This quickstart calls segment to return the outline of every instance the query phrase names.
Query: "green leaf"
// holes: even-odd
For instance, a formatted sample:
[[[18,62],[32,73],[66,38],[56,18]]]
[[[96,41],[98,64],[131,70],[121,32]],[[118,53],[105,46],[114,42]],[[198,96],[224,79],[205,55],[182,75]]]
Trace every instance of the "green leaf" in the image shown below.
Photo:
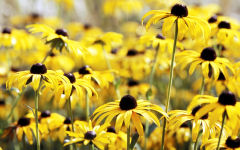
[[[140,134],[136,133],[134,134],[133,134],[131,143],[130,144],[130,149],[133,149],[135,145],[136,144],[139,137],[139,135]]]
[[[149,137],[153,131],[154,131],[157,126],[153,123],[153,124],[150,125],[149,128],[147,135],[147,137]]]

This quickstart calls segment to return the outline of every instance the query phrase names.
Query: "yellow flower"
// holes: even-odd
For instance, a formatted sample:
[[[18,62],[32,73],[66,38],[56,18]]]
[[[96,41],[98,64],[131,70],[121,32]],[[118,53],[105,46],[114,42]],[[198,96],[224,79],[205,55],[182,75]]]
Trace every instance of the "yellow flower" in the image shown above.
[[[30,70],[31,71],[22,71],[14,73],[11,74],[8,79],[6,83],[7,88],[12,88],[10,87],[15,86],[21,91],[23,87],[24,87],[29,84],[32,86],[35,91],[39,88],[40,80],[42,79],[44,85],[52,88],[57,85],[60,80],[62,80],[60,76],[54,71],[50,70],[47,70],[46,66],[44,64],[38,63],[33,65],[32,66]]]
[[[220,146],[220,149],[229,150],[240,150],[240,138],[236,136],[226,136],[222,138],[221,139],[220,144],[219,148]],[[202,147],[205,146],[205,149],[208,150],[213,150],[217,148],[218,140],[220,139],[216,138],[214,138],[209,140],[205,143],[203,143]]]
[[[61,124],[59,128],[55,131],[53,132],[52,137],[55,138],[53,139],[58,138],[62,143],[67,135],[66,132],[67,131],[72,131],[71,119],[67,117],[68,118],[64,118],[66,119],[64,120],[59,121],[61,120],[57,121],[62,123]]]
[[[73,138],[68,142],[64,144],[64,146],[75,143],[81,143],[84,145],[93,144],[98,148],[102,150],[104,149],[104,146],[110,142],[110,138],[109,140],[111,134],[109,134],[104,130],[107,128],[108,124],[103,125],[101,126],[99,125],[92,127],[92,123],[90,119],[89,123],[82,121],[76,121],[74,122],[74,126],[75,132],[66,131],[66,132],[69,136]]]
[[[234,94],[233,93],[224,91],[224,92],[221,93],[219,97],[214,97],[207,95],[198,95],[194,97],[189,107],[192,108],[198,105],[206,104],[196,113],[196,119],[200,118],[205,115],[209,112],[211,112],[211,115],[209,115],[210,124],[212,124],[216,122],[221,119],[222,119],[222,115],[225,111],[228,118],[228,119],[232,121],[233,124],[237,122],[238,118],[240,115],[240,102],[237,102],[237,100]]]
[[[77,77],[75,78],[82,78],[90,81],[92,80],[96,82],[101,88],[106,87],[106,89],[109,85],[109,83],[112,83],[114,79],[113,71],[112,70],[100,71],[94,71],[88,66],[86,65],[82,67],[78,70],[79,71],[73,74]]]
[[[68,34],[66,30],[64,29],[57,29],[54,31],[53,29],[46,25],[40,24],[32,24],[34,25],[29,25],[26,27],[30,29],[28,30],[33,33],[42,33],[42,37],[45,38],[46,38],[46,43],[51,43],[52,48],[55,48],[61,51],[65,47],[67,51],[68,51],[74,55],[79,56],[84,56],[84,54],[86,51],[86,50],[81,44],[81,43],[71,40],[68,38]]]
[[[213,137],[215,137],[216,133],[216,131],[219,131],[221,126],[219,122],[217,122],[213,125],[215,126],[210,126],[209,114],[206,114],[200,118],[196,119],[196,113],[203,107],[201,106],[197,106],[192,109],[193,110],[189,109],[187,111],[183,110],[173,110],[168,113],[170,117],[169,118],[169,122],[168,124],[170,132],[171,130],[178,131],[176,130],[180,129],[181,125],[188,121],[191,121],[192,123],[192,138],[193,142],[196,142],[198,134],[199,134],[200,130],[203,130],[202,137],[202,141],[203,143],[207,141],[210,136]]]
[[[213,75],[214,79],[217,80],[221,71],[226,78],[229,76],[228,69],[233,73],[235,72],[231,64],[228,59],[224,58],[217,57],[216,53],[214,49],[210,47],[206,47],[208,48],[203,49],[201,53],[199,53],[195,51],[190,50],[186,50],[177,54],[176,55],[176,60],[177,64],[181,64],[181,69],[183,69],[189,64],[191,64],[189,70],[189,74],[192,75],[195,69],[198,65],[201,65],[203,76],[206,78],[210,78],[212,75],[211,73],[213,73]]]
[[[117,133],[115,129],[115,128],[110,126],[110,127],[107,128],[107,132],[110,133],[114,133],[111,136],[110,142],[107,147],[109,148],[107,149],[116,150],[126,150],[127,136],[127,134],[125,132],[121,131],[120,131]]]
[[[91,85],[89,81],[89,80],[79,78],[75,78],[74,74],[70,73],[66,74],[65,73],[63,77],[66,82],[61,82],[63,83],[57,86],[55,93],[55,98],[56,100],[60,100],[63,93],[64,93],[66,99],[70,98],[70,97],[74,91],[76,92],[77,96],[81,99],[83,95],[87,92],[88,96],[91,97],[93,96],[93,94],[97,96],[97,92],[95,90]]]
[[[196,17],[192,16],[188,16],[188,10],[186,6],[181,4],[175,4],[172,8],[170,13],[164,11],[158,10],[153,10],[147,13],[143,16],[142,21],[149,15],[153,15],[148,21],[146,25],[147,30],[149,28],[151,24],[154,24],[161,20],[165,20],[164,21],[162,28],[163,35],[169,37],[173,37],[174,35],[173,29],[173,25],[177,19],[178,21],[178,29],[179,27],[178,39],[183,39],[183,37],[185,37],[190,34],[191,39],[197,39],[206,40],[209,38],[210,30],[211,32],[210,27],[206,21]]]
[[[11,105],[5,103],[7,102],[3,99],[0,99],[0,113],[1,111],[0,116],[1,119],[5,119],[9,114],[11,109]]]
[[[122,126],[124,120],[124,122],[126,127],[129,128],[130,124],[131,120],[133,124],[140,136],[144,135],[143,127],[141,121],[140,117],[142,117],[147,120],[151,122],[153,121],[156,125],[160,126],[160,123],[158,117],[153,113],[150,111],[155,111],[161,114],[166,118],[167,118],[167,114],[164,112],[160,106],[152,104],[149,101],[145,100],[137,100],[133,97],[130,95],[126,95],[121,98],[121,100],[117,100],[114,102],[110,102],[99,107],[94,111],[93,116],[94,116],[93,120],[97,122],[95,123],[98,124],[105,118],[106,118],[105,123],[107,123],[111,122],[114,117],[116,117],[116,121],[115,126],[117,132],[119,131]]]
[[[8,137],[12,137],[13,132],[15,132],[18,140],[21,141],[23,137],[23,135],[26,136],[27,140],[28,140],[29,144],[33,144],[34,138],[35,135],[36,137],[36,129],[35,122],[33,122],[30,118],[22,117],[17,122],[13,123],[13,125],[7,128],[4,132],[2,136],[4,138]],[[39,130],[40,134],[44,133],[44,131],[41,125],[39,125]]]

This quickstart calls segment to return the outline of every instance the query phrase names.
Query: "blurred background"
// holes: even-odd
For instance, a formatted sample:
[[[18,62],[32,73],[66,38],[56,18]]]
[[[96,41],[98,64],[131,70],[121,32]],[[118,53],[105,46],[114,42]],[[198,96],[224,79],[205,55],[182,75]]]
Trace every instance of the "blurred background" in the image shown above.
[[[58,26],[63,26],[62,22],[77,21],[90,24],[99,26],[107,30],[116,30],[115,26],[119,24],[118,20],[133,21],[139,21],[143,14],[152,9],[162,9],[154,4],[154,2],[159,1],[163,1],[163,3],[168,3],[170,5],[178,0],[129,0],[136,5],[132,6],[129,4],[124,4],[124,6],[115,6],[122,4],[114,4],[114,1],[118,3],[125,0],[0,0],[0,24],[1,28],[5,26],[17,24],[23,19],[18,17],[25,17],[25,19],[31,19],[36,20],[41,17],[58,17],[62,19],[57,21],[59,21]],[[219,4],[221,10],[221,14],[227,15],[239,19],[240,17],[240,5],[239,0],[186,0],[183,2],[189,5],[193,5],[197,6],[200,4]]]

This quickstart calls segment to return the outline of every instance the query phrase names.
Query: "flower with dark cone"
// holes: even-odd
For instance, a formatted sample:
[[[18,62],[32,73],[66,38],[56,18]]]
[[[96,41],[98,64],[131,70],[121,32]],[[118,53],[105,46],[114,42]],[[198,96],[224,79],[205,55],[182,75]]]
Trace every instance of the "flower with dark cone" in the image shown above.
[[[232,135],[230,136],[224,135],[224,136],[221,140],[219,146],[220,150],[240,150],[240,138],[237,136]],[[206,150],[210,150],[218,148],[217,147],[217,143],[218,139],[214,138],[212,139],[208,139],[210,140],[205,143],[204,142],[202,146],[204,146]]]
[[[84,145],[92,144],[99,149],[103,150],[105,145],[109,143],[112,138],[108,132],[106,132],[106,127],[107,129],[108,124],[105,124],[101,126],[97,125],[93,127],[92,124],[91,119],[88,123],[83,121],[78,121],[74,122],[74,124],[76,132],[66,131],[67,135],[68,135],[73,138],[68,142],[63,145],[66,146],[75,143],[80,143]]]
[[[37,63],[32,65],[29,71],[21,71],[13,73],[10,75],[6,83],[7,88],[16,87],[20,90],[21,90],[27,85],[31,85],[35,91],[39,88],[40,80],[43,81],[42,84],[51,88],[52,88],[58,85],[59,82],[63,80],[62,79],[60,75],[56,72],[52,70],[47,70],[46,66],[45,65],[40,63]]]
[[[36,137],[36,132],[35,123],[31,118],[23,117],[16,122],[11,125],[11,126],[4,130],[4,132],[2,136],[2,138],[8,138],[6,137],[10,136],[10,138],[14,131],[16,135],[16,136],[19,141],[26,140],[24,139],[23,138],[23,134],[26,137],[28,142],[32,145],[34,141],[34,137]],[[40,133],[44,133],[46,132],[42,126],[40,125],[39,124],[39,129]]]
[[[191,37],[191,38],[196,39],[196,38],[204,40],[208,40],[210,33],[210,27],[208,23],[206,21],[196,17],[188,15],[188,10],[186,5],[180,4],[175,4],[172,8],[170,13],[168,12],[163,11],[159,10],[153,10],[145,14],[142,18],[142,22],[147,16],[152,15],[154,15],[147,21],[146,26],[147,30],[149,28],[151,24],[155,24],[159,21],[163,20],[163,25],[162,29],[163,35],[169,37],[173,37],[174,35],[172,29],[173,24],[178,20],[178,24],[179,30],[181,30],[178,35],[178,39],[183,39],[189,32]]]
[[[50,43],[53,50],[53,48],[55,48],[61,51],[64,47],[68,51],[76,56],[83,56],[86,51],[86,47],[85,49],[79,42],[71,40],[68,38],[68,34],[66,30],[64,29],[57,29],[55,30],[51,28],[46,25],[40,24],[32,24],[34,25],[29,25],[26,27],[30,29],[28,30],[33,33],[42,33],[42,37],[46,38],[46,43]]]
[[[210,135],[210,131],[216,132],[219,131],[218,125],[219,127],[220,123],[218,122],[214,123],[211,127],[210,124],[210,122],[208,114],[206,114],[200,118],[196,119],[196,115],[198,112],[203,106],[197,105],[199,106],[197,106],[193,108],[189,108],[186,110],[173,110],[168,113],[170,117],[169,116],[168,130],[171,132],[176,131],[181,128],[182,125],[188,121],[190,121],[192,124],[193,129],[192,130],[192,139],[194,143],[195,141],[196,143],[199,132],[201,129],[205,132],[202,133],[202,141],[203,143],[207,141],[208,141]]]
[[[202,71],[203,76],[206,78],[211,78],[211,74],[208,74],[212,71],[214,79],[217,80],[220,74],[220,70],[227,79],[229,77],[229,73],[227,69],[225,68],[228,68],[231,72],[233,75],[235,71],[232,66],[232,65],[228,59],[224,58],[217,57],[216,53],[214,49],[210,47],[206,47],[208,48],[204,48],[201,53],[199,53],[195,51],[190,50],[186,50],[177,54],[176,55],[176,60],[177,64],[181,64],[182,65],[181,69],[184,69],[190,63],[189,74],[192,75],[198,65],[201,65]],[[210,70],[210,66],[211,68],[212,70]]]
[[[224,91],[218,96],[220,97],[214,97],[207,95],[198,95],[193,98],[193,100],[190,105],[190,108],[197,107],[195,106],[205,104],[202,108],[198,110],[198,111],[195,115],[197,119],[201,118],[207,114],[207,113],[211,112],[211,115],[209,115],[209,119],[211,124],[216,122],[222,118],[222,115],[225,111],[228,118],[228,119],[232,121],[233,124],[236,123],[236,118],[239,117],[240,117],[240,102],[238,102],[235,96],[232,92],[228,91]]]
[[[129,128],[131,122],[133,123],[133,127],[135,127],[136,128],[138,133],[142,136],[144,133],[143,128],[140,117],[141,117],[151,122],[153,121],[156,125],[160,126],[160,123],[156,115],[151,112],[155,111],[167,118],[167,114],[164,112],[160,106],[152,104],[149,101],[145,100],[136,100],[133,96],[129,95],[126,95],[121,98],[121,100],[116,100],[115,102],[111,102],[101,106],[96,109],[93,114],[94,118],[93,119],[98,125],[105,118],[106,118],[105,123],[110,123],[115,116],[117,117],[116,121],[115,128],[117,132],[119,131],[122,126],[124,120],[124,122],[126,127]],[[105,117],[100,117],[103,116]]]

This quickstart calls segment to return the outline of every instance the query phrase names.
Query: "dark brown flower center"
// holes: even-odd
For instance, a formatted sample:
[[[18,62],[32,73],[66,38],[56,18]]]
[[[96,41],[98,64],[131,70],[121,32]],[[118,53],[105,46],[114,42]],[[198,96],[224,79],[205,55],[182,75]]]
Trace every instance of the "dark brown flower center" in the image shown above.
[[[30,14],[30,17],[35,20],[39,19],[41,16],[41,15],[35,12],[34,12]]]
[[[108,127],[107,129],[107,133],[108,132],[116,133],[116,131],[114,127]]]
[[[201,58],[208,61],[214,61],[215,60],[217,56],[215,50],[213,48],[209,47],[204,49],[203,50],[201,53],[200,58]]]
[[[41,118],[46,118],[51,116],[51,112],[48,110],[41,112]]]
[[[194,107],[191,113],[194,117],[198,111],[199,110],[203,107],[199,105],[200,106],[196,106],[195,109]],[[208,118],[208,114],[205,115],[200,118],[203,119],[203,120]]]
[[[189,125],[187,121],[185,122],[179,127],[184,128],[189,128]]]
[[[171,14],[176,16],[179,17],[187,17],[188,15],[188,10],[186,6],[182,4],[175,4],[172,8],[171,10]]]
[[[92,26],[89,24],[84,24],[84,29],[87,30],[91,28]]]
[[[231,29],[231,26],[229,22],[225,21],[221,21],[218,25],[219,30],[220,29],[223,28],[227,29]]]
[[[76,78],[75,77],[72,73],[67,73],[69,74],[64,74],[64,76],[66,76],[70,81],[72,83],[76,82]]]
[[[64,124],[71,124],[71,120],[68,116],[66,119],[65,117]]]
[[[95,131],[87,131],[84,136],[85,139],[89,140],[93,140],[96,136],[96,135]]]
[[[232,92],[226,91],[225,91],[221,93],[218,99],[218,103],[222,104],[223,105],[233,105],[234,106],[235,105],[237,101],[235,96]]]
[[[4,29],[3,27],[2,33],[5,34],[11,34],[11,29],[7,27],[5,27]]]
[[[105,45],[105,42],[101,40],[97,40],[92,43],[95,44]]]
[[[47,73],[47,69],[45,65],[40,63],[37,63],[33,65],[32,66],[30,70],[31,73],[34,74],[43,74]]]
[[[208,23],[213,23],[217,22],[217,15],[215,15],[213,16],[208,19]]]
[[[83,75],[90,74],[90,71],[87,69],[90,68],[90,67],[86,65],[84,66],[78,70],[78,73]]]
[[[225,144],[230,148],[235,149],[235,148],[239,148],[240,146],[240,138],[239,137],[235,139],[233,139],[229,136],[227,139]]]
[[[67,38],[68,34],[67,31],[64,29],[56,29],[55,33],[59,35],[66,36]]]
[[[24,117],[19,119],[17,124],[20,126],[28,126],[30,123],[30,118],[26,118]]]
[[[127,56],[136,56],[138,53],[138,51],[134,49],[129,49],[127,53]]]
[[[135,80],[129,80],[128,83],[129,88],[130,87],[139,85],[139,82]]]
[[[133,96],[129,95],[126,95],[122,97],[119,104],[121,110],[129,110],[133,109],[137,107],[137,102],[135,98]]]
[[[117,54],[118,50],[119,49],[115,48],[111,50],[112,55],[113,54]]]
[[[5,101],[6,100],[0,99],[0,106],[4,106],[6,104]]]
[[[164,41],[165,37],[161,34],[157,34],[156,37],[156,38],[161,39],[163,39]]]

